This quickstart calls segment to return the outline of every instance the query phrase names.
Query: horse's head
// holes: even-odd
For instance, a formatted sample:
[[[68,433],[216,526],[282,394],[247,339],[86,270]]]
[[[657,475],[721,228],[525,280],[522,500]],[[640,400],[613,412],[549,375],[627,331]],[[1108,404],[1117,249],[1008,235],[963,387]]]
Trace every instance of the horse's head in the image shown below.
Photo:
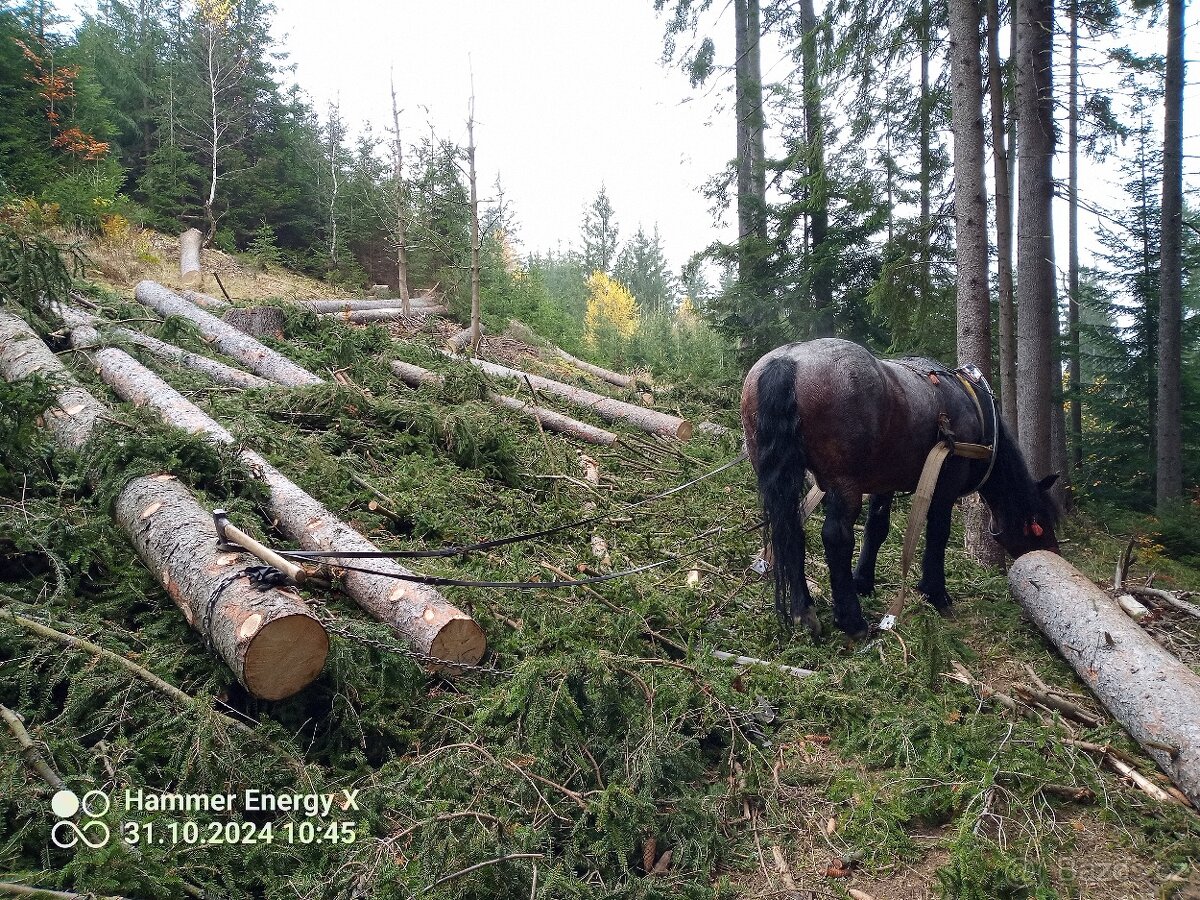
[[[1058,478],[1057,472],[1036,483],[1037,499],[1032,509],[1013,521],[1003,521],[996,523],[1000,526],[998,531],[992,531],[992,537],[1014,558],[1035,550],[1049,550],[1058,554],[1058,545],[1055,530],[1059,515],[1057,505],[1049,493],[1050,488]]]

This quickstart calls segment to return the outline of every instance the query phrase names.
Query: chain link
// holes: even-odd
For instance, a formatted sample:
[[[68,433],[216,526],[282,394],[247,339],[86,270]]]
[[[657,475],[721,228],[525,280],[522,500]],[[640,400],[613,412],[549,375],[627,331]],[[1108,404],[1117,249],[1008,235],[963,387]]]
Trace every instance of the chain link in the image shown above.
[[[360,645],[367,646],[383,652],[390,653],[412,659],[422,665],[433,667],[439,670],[450,669],[457,673],[471,672],[501,676],[511,676],[511,672],[499,669],[491,665],[470,664],[451,661],[429,655],[408,647],[357,634],[338,623],[344,621],[330,612],[326,604],[314,598],[305,600],[318,619],[328,632]]]

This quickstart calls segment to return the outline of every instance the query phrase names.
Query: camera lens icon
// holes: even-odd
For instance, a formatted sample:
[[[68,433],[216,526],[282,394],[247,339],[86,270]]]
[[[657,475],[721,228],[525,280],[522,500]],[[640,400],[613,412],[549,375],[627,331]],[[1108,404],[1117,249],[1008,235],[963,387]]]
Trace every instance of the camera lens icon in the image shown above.
[[[81,843],[92,849],[99,849],[107,844],[111,836],[109,825],[99,820],[109,812],[111,801],[105,792],[94,790],[88,791],[81,798],[72,791],[65,789],[55,793],[51,800],[51,809],[59,819],[52,828],[50,837],[53,845],[67,850]],[[80,827],[70,819],[82,810],[85,820]]]

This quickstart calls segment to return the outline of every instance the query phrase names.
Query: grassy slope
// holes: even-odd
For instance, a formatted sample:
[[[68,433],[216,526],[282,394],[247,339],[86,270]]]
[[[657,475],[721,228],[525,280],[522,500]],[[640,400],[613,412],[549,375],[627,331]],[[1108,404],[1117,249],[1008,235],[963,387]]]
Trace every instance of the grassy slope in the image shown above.
[[[525,897],[576,897],[783,896],[775,848],[800,888],[839,897],[847,885],[878,897],[1151,896],[1168,875],[1187,873],[1200,833],[1192,814],[1155,804],[1060,743],[1054,726],[1007,719],[941,674],[954,659],[1002,689],[1029,663],[1049,682],[1079,687],[1008,597],[1003,578],[979,572],[952,551],[950,581],[960,612],[947,622],[914,603],[898,639],[861,655],[835,641],[816,647],[774,624],[766,585],[745,571],[759,538],[740,529],[758,516],[745,466],[596,530],[611,548],[608,566],[592,558],[587,533],[572,532],[464,559],[433,560],[417,568],[438,574],[506,580],[625,568],[686,548],[703,548],[700,584],[688,589],[678,565],[581,590],[522,592],[464,589],[447,592],[486,628],[494,669],[449,680],[426,674],[340,595],[316,597],[341,630],[321,679],[291,701],[265,705],[245,696],[192,632],[110,523],[106,504],[125,476],[168,468],[250,528],[271,538],[254,486],[233,459],[157,426],[142,412],[118,407],[119,426],[81,462],[53,458],[35,433],[5,448],[26,475],[0,488],[0,595],[12,606],[124,652],[204,701],[218,696],[261,720],[261,739],[233,734],[93,661],[40,643],[0,620],[0,701],[18,710],[71,785],[182,791],[361,789],[356,843],[345,845],[152,846],[136,861],[110,848],[72,853],[48,849],[48,792],[10,752],[0,757],[0,872],[24,872],[36,883],[145,897],[177,897],[180,874],[224,897]],[[593,502],[604,510],[681,482],[734,455],[737,441],[698,440],[673,451],[586,450],[601,462],[600,490],[579,485],[575,446],[521,426],[477,401],[480,380],[411,339],[293,316],[285,352],[322,375],[339,368],[371,395],[337,386],[283,393],[232,393],[144,360],[316,496],[385,546],[409,547],[471,541],[574,520]],[[1095,578],[1105,579],[1123,541],[1089,524],[1072,529],[1069,556]],[[394,356],[450,373],[444,388],[411,393],[389,377],[385,361]],[[706,656],[711,646],[815,669],[822,674],[802,681],[769,669],[737,670]],[[729,419],[731,395],[708,407],[681,386],[659,400],[697,417]],[[882,556],[877,615],[896,586],[898,548],[893,540]],[[31,419],[45,397],[6,388],[3,407]],[[1046,784],[1088,787],[1097,800],[1070,804],[1040,790]],[[81,357],[63,357],[98,395],[118,405]],[[352,473],[387,495],[393,518],[368,509],[369,495]],[[1196,572],[1150,560],[1180,585],[1197,584]],[[159,334],[203,350],[195,336],[168,323]],[[1078,736],[1129,745],[1113,725]],[[541,854],[487,865],[439,884],[439,879],[509,854]],[[112,314],[145,319],[145,310],[109,301]],[[845,857],[852,878],[826,878],[827,867]],[[98,493],[82,488],[84,473],[102,479]],[[1166,624],[1183,645],[1190,624]]]

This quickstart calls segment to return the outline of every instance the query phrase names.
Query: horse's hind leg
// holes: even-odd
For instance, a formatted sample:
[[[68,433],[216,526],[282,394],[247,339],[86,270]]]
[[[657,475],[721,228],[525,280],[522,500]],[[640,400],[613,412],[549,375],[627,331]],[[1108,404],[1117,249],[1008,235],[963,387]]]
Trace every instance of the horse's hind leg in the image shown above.
[[[935,607],[941,614],[948,615],[953,601],[946,590],[945,569],[945,553],[951,529],[953,499],[945,500],[935,499],[930,507],[927,518],[926,542],[922,566],[922,578],[918,585],[918,589]]]
[[[821,532],[830,576],[830,584],[835,623],[841,630],[854,637],[865,635],[867,628],[862,612],[851,569],[854,546],[854,524],[861,510],[862,498],[857,494],[852,495],[831,491],[825,496],[825,522]]]
[[[891,509],[894,493],[870,495],[863,545],[854,573],[854,584],[859,596],[874,594],[877,558],[877,554],[889,531]]]

